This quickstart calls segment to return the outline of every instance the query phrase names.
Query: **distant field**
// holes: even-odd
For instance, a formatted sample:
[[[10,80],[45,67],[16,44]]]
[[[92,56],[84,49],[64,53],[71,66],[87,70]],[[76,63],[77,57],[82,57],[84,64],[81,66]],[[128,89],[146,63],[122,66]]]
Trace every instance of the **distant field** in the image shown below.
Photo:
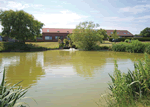
[[[26,42],[26,44],[30,44],[30,43],[35,45],[48,48],[53,48],[51,49],[55,48],[59,48],[59,46],[58,42]]]

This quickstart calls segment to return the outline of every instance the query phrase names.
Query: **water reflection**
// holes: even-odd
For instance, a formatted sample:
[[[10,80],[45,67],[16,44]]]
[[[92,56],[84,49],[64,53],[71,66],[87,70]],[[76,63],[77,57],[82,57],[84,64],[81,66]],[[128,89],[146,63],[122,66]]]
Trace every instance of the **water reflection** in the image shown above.
[[[22,80],[25,80],[20,84],[24,87],[28,87],[26,86],[32,85],[38,82],[36,81],[39,80],[42,75],[45,75],[45,73],[43,69],[42,68],[41,60],[39,60],[40,57],[42,57],[42,53],[39,57],[38,53],[19,53],[14,56],[10,57],[4,55],[3,56],[1,63],[1,68],[2,70],[5,65],[6,69],[6,80],[11,83],[14,84]],[[38,59],[38,62],[37,60]]]
[[[10,80],[13,84],[21,80],[26,80],[21,84],[25,87],[36,83],[41,77],[42,76],[49,75],[49,77],[64,77],[73,76],[77,74],[78,75],[85,78],[92,78],[101,73],[106,72],[106,70],[114,70],[114,60],[115,58],[118,62],[120,68],[124,68],[123,71],[127,70],[127,65],[131,68],[130,66],[134,66],[131,63],[144,56],[144,54],[139,54],[135,53],[135,54],[131,53],[115,52],[111,52],[107,51],[103,52],[89,51],[62,51],[56,50],[58,51],[47,51],[43,52],[27,53],[4,53],[0,54],[0,70],[2,71],[5,65],[6,69],[6,78],[9,82]]]
[[[118,67],[121,71],[126,72],[128,68],[134,70],[133,63],[136,59],[143,58],[145,54],[138,54],[119,52],[110,52],[106,51],[102,52],[94,51],[61,51],[57,50],[55,51],[50,51],[30,53],[29,52],[25,53],[0,53],[0,70],[3,70],[4,65],[6,68],[6,79],[11,83],[15,83],[21,80],[24,80],[21,85],[25,87],[32,85],[28,92],[26,96],[34,98],[38,102],[38,106],[30,101],[26,102],[32,107],[40,107],[42,106],[47,107],[51,106],[52,107],[69,107],[73,105],[80,107],[94,107],[95,103],[94,104],[93,99],[98,100],[100,94],[104,93],[108,86],[107,84],[110,79],[107,73],[113,73],[114,69],[114,59],[117,59]],[[0,72],[0,78],[2,75]]]

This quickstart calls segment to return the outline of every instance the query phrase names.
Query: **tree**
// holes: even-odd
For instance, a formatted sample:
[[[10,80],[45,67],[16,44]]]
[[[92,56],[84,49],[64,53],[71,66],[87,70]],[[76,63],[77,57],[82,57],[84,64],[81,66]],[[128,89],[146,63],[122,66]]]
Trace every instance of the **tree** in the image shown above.
[[[31,40],[36,40],[36,36],[37,37],[41,36],[40,29],[42,29],[42,28],[44,24],[40,22],[37,19],[36,21],[33,15],[29,14],[22,10],[18,11],[8,10],[10,11],[1,11],[0,13],[0,17],[1,25],[3,26],[2,31],[2,35],[8,36],[8,37],[16,39],[20,41],[21,42],[25,43],[25,41],[30,39]]]
[[[145,29],[140,32],[140,36],[149,37],[150,37],[150,28],[148,27],[145,28]]]
[[[86,50],[90,50],[94,49],[97,44],[97,42],[102,42],[102,40],[104,36],[99,34],[98,31],[94,30],[94,28],[99,27],[99,24],[94,24],[94,23],[90,21],[91,22],[84,22],[78,23],[80,24],[75,27],[77,28],[73,30],[73,33],[70,37],[70,38],[74,45],[76,45],[79,49]]]
[[[103,29],[102,29],[98,30],[98,32],[99,34],[104,36],[103,40],[104,39],[107,39],[108,35],[107,36],[107,31]]]
[[[112,35],[111,35],[113,39],[118,39],[117,31],[115,30],[114,30]]]

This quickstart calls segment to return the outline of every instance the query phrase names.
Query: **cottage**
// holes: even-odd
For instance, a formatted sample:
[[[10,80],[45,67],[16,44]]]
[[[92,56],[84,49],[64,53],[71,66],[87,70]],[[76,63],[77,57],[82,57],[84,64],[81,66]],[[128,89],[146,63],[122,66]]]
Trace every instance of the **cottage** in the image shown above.
[[[58,37],[60,37],[61,41],[62,40],[67,37],[68,34],[73,32],[74,29],[70,29],[60,28],[43,28],[42,31],[42,36],[41,37],[37,37],[37,41],[42,42],[57,42],[58,41]],[[117,33],[120,38],[123,37],[133,37],[133,33],[132,35],[129,31],[125,30],[117,30]],[[113,32],[115,30],[106,30],[108,35],[110,36]]]

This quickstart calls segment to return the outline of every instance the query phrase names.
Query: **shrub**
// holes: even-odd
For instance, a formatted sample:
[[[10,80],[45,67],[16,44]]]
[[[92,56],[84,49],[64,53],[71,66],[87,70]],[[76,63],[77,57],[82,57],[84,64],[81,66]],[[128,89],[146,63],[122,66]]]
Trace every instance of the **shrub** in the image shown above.
[[[145,47],[144,43],[139,42],[141,41],[136,40],[132,40],[131,42],[132,52],[139,53],[143,53],[145,51]]]
[[[13,42],[15,43],[9,42],[3,42],[5,43],[0,43],[0,51],[17,51],[15,50],[24,51],[30,51],[32,49],[47,49],[43,47],[39,47],[35,45],[31,44],[26,44],[18,42]]]
[[[112,50],[114,51],[118,51],[125,52],[126,48],[126,44],[122,42],[117,44],[113,43],[112,46]]]
[[[69,43],[69,40],[68,39],[64,39],[63,41],[65,46],[68,47]]]
[[[146,45],[145,52],[149,54],[150,54],[150,43],[147,47]]]
[[[126,39],[125,42],[123,42],[116,44],[113,43],[112,46],[112,50],[115,51],[129,52],[132,53],[144,53],[145,49],[147,45],[137,40],[131,40],[131,41],[129,44],[130,39],[129,41],[129,39]],[[127,41],[128,43],[126,43]]]
[[[59,49],[61,47],[64,47],[64,43],[60,43],[59,45]]]

